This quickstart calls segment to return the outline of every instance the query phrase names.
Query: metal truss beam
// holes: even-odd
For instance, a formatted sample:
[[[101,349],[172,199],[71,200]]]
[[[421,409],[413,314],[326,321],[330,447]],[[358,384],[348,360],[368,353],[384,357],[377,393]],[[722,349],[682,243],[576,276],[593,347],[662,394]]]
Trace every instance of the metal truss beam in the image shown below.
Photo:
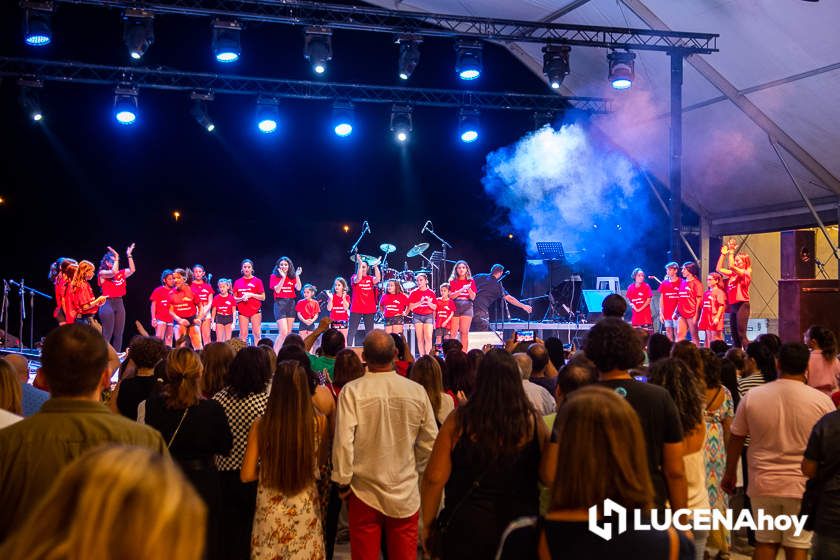
[[[611,101],[604,98],[580,97],[565,97],[557,95],[537,95],[514,93],[415,88],[326,82],[304,81],[191,72],[155,68],[114,66],[0,56],[0,76],[34,76],[46,82],[97,84],[113,86],[121,82],[130,82],[140,88],[181,91],[208,90],[218,94],[252,95],[269,97],[334,100],[339,99],[362,103],[396,103],[420,106],[449,107],[467,107],[479,109],[559,112],[571,109],[593,114],[605,114],[611,112]]]
[[[57,4],[86,5],[116,9],[139,8],[155,14],[172,14],[194,16],[232,18],[239,20],[305,26],[324,26],[332,28],[401,34],[405,33],[438,37],[461,37],[503,42],[560,43],[579,46],[656,51],[682,50],[686,55],[697,53],[706,54],[718,51],[716,46],[717,34],[581,25],[542,21],[536,22],[394,10],[372,7],[338,5],[294,0],[168,0],[146,1],[116,0],[55,0]]]

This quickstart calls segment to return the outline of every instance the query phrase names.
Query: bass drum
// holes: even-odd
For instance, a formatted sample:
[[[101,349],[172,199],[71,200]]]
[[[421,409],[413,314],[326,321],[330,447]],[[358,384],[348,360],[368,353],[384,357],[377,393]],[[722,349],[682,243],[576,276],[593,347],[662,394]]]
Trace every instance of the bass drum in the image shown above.
[[[386,293],[387,289],[387,285],[388,281],[393,280],[398,280],[399,273],[396,269],[390,268],[386,268],[381,271],[381,280],[378,285],[379,289]]]
[[[407,293],[414,289],[416,286],[416,282],[414,272],[410,270],[399,271],[399,280],[404,292]]]

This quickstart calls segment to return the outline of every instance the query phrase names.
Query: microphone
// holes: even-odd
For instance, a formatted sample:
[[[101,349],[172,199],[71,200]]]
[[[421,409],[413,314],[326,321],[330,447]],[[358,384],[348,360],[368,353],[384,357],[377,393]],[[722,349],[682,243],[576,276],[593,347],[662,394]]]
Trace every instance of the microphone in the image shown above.
[[[420,233],[422,234],[426,232],[432,224],[430,220],[427,220],[423,226]]]
[[[505,271],[498,280],[500,282],[506,278],[510,273],[510,271]]]
[[[650,275],[649,274],[648,279],[653,279],[658,280],[658,278],[656,276]]]

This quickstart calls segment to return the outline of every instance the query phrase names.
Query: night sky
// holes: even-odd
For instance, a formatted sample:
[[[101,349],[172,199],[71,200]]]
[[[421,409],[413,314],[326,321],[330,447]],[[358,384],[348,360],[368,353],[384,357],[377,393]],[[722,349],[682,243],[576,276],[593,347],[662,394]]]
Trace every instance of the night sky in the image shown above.
[[[214,277],[238,277],[240,260],[253,258],[258,276],[266,281],[275,260],[285,254],[304,269],[303,280],[325,288],[338,273],[348,278],[353,270],[347,254],[366,218],[374,231],[361,244],[362,252],[377,254],[380,242],[391,242],[399,248],[391,263],[402,269],[406,249],[417,242],[435,240],[419,233],[426,218],[455,247],[450,256],[469,260],[474,274],[499,261],[513,270],[507,287],[518,296],[524,255],[520,240],[507,238],[503,214],[481,188],[486,153],[513,143],[533,127],[530,112],[484,111],[480,141],[466,146],[457,139],[457,110],[419,107],[414,109],[414,131],[408,146],[397,146],[389,130],[390,105],[357,104],[353,136],[339,139],[332,131],[329,101],[281,100],[279,133],[265,136],[255,128],[255,97],[219,95],[209,108],[218,128],[210,135],[189,115],[190,100],[187,93],[141,90],[138,123],[131,127],[117,126],[112,115],[113,88],[48,82],[41,95],[45,121],[34,125],[20,108],[15,80],[5,79],[0,87],[0,122],[5,140],[0,175],[1,214],[6,247],[0,268],[2,278],[24,278],[37,289],[52,293],[47,277],[50,262],[63,255],[97,263],[109,244],[123,254],[129,242],[136,242],[137,274],[128,281],[128,338],[135,318],[148,323],[148,295],[158,284],[161,269],[202,263]],[[156,41],[140,64],[176,69],[310,80],[315,78],[303,56],[303,28],[273,24],[248,24],[242,34],[243,57],[234,66],[217,64],[210,51],[210,20],[163,15],[155,20]],[[16,2],[4,2],[0,12],[0,54],[121,65],[131,64],[122,40],[120,12],[61,4],[53,19],[53,44],[41,50],[23,45],[20,12]],[[550,89],[503,48],[485,44],[483,75],[471,85],[455,77],[453,41],[426,38],[421,47],[421,61],[408,86],[547,93]],[[336,31],[333,36],[334,57],[324,79],[343,82],[396,85],[397,49],[390,34]],[[36,337],[51,326],[52,302],[37,302]],[[12,301],[10,331],[17,333],[17,302]],[[183,216],[177,224],[170,214],[177,209]],[[665,249],[657,245],[650,250],[659,257]],[[419,259],[412,259],[409,268],[420,268]]]

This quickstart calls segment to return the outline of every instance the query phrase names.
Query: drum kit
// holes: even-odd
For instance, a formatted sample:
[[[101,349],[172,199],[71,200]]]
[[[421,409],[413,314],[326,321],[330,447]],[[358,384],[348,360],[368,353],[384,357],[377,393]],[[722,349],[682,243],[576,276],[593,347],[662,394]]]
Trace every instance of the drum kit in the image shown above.
[[[386,291],[388,281],[395,281],[399,282],[404,292],[409,292],[417,286],[416,278],[420,273],[425,274],[431,284],[431,270],[426,268],[412,270],[408,268],[408,261],[405,261],[403,271],[388,267],[388,256],[396,252],[397,248],[393,243],[383,243],[378,247],[384,254],[380,257],[364,254],[358,254],[359,259],[364,262],[370,267],[381,266],[381,280],[378,286],[379,290]],[[436,267],[424,254],[429,248],[429,243],[424,242],[415,245],[406,252],[406,258],[422,257],[431,267]],[[356,262],[356,254],[350,256],[351,261]]]

